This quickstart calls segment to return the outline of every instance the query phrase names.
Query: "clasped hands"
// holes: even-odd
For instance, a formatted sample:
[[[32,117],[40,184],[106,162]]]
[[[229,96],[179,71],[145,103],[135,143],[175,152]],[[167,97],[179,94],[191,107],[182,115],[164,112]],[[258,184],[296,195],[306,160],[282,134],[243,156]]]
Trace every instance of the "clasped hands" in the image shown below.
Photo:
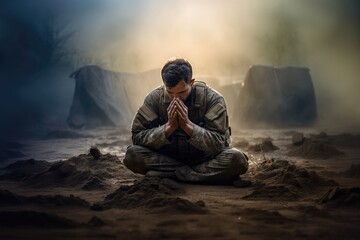
[[[175,97],[171,102],[167,110],[168,117],[168,121],[166,125],[165,130],[166,137],[169,137],[175,130],[179,128],[183,129],[185,133],[189,136],[191,136],[193,131],[193,123],[189,120],[188,115],[188,109],[184,103],[178,98]]]

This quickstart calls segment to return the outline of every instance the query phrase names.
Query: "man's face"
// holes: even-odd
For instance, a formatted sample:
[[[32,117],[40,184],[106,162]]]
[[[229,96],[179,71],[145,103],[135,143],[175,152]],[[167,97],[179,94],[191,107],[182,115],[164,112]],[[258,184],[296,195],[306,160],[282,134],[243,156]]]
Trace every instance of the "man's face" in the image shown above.
[[[177,85],[173,87],[169,87],[165,86],[165,88],[166,92],[170,99],[171,100],[172,100],[176,97],[183,101],[185,101],[188,97],[190,93],[194,83],[194,79],[192,79],[190,83],[187,83],[183,80],[180,81]]]

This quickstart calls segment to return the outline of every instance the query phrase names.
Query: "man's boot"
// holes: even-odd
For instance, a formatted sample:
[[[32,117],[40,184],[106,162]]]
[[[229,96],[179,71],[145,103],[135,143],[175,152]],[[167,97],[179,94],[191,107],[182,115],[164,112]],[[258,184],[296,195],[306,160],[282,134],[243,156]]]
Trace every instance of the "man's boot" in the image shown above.
[[[144,175],[147,177],[151,177],[149,178],[153,177],[164,178],[169,178],[169,179],[177,181],[178,180],[175,174],[175,172],[165,171],[158,171],[154,170],[150,170]]]
[[[232,184],[234,184],[232,185],[239,188],[243,188],[251,186],[251,184],[252,184],[250,180],[246,180],[242,179],[241,178],[239,175],[238,179],[234,180]]]

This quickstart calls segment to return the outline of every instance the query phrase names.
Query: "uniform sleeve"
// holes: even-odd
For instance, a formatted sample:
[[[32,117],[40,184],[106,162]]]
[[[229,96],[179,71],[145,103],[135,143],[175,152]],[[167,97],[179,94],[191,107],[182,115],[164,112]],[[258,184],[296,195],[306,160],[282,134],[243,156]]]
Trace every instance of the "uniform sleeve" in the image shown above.
[[[212,155],[216,155],[222,151],[226,144],[227,140],[226,135],[229,127],[227,113],[225,101],[221,98],[213,104],[208,110],[205,115],[204,126],[202,127],[194,124],[193,133],[189,140],[189,143],[198,149]]]
[[[155,94],[149,94],[145,99],[144,104],[140,107],[135,116],[132,125],[132,140],[134,145],[139,145],[147,147],[154,149],[158,149],[164,145],[170,143],[168,139],[166,138],[165,133],[165,124],[159,126],[158,121],[159,116],[158,116],[154,102],[155,103],[159,101],[153,95]]]

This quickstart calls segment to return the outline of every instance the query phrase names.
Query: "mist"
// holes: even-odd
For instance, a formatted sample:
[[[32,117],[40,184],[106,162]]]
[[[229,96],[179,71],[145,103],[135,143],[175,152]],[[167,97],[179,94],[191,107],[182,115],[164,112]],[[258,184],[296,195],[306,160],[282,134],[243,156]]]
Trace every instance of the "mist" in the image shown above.
[[[123,0],[87,1],[15,1],[7,7],[12,10],[5,14],[7,21],[2,21],[1,49],[4,53],[0,62],[7,89],[12,89],[11,93],[5,89],[1,100],[4,108],[24,107],[24,101],[19,102],[18,97],[27,94],[38,113],[28,113],[35,116],[29,126],[44,123],[48,110],[56,106],[64,110],[51,115],[63,119],[71,101],[74,83],[67,76],[76,69],[87,64],[95,64],[108,69],[125,72],[140,72],[161,67],[171,57],[184,57],[192,63],[196,79],[201,80],[201,76],[215,76],[224,84],[236,81],[242,81],[250,65],[257,64],[268,64],[278,66],[288,65],[303,66],[310,68],[315,87],[319,116],[318,127],[322,128],[355,131],[360,130],[360,108],[356,106],[360,99],[358,91],[360,87],[359,51],[360,35],[359,2],[354,0],[337,1],[333,0],[302,1],[288,0],[261,0],[251,1],[243,0],[207,1],[203,0],[185,1],[177,0],[171,1],[159,0],[143,1],[139,0],[127,1]],[[26,61],[34,63],[25,67],[19,61],[13,60],[13,52],[19,48],[12,40],[5,27],[14,22],[21,22],[25,24],[25,28],[17,28],[18,36],[27,31],[38,32],[42,23],[52,20],[60,26],[55,39],[64,39],[50,56],[38,54],[43,49],[36,44],[38,38],[32,38],[19,50]],[[62,94],[37,94],[44,92],[44,83],[48,83],[50,89]],[[48,76],[44,76],[44,69],[53,69],[50,81]],[[11,97],[11,103],[3,103]],[[226,99],[231,105],[233,99]],[[161,82],[160,76],[155,80]]]

